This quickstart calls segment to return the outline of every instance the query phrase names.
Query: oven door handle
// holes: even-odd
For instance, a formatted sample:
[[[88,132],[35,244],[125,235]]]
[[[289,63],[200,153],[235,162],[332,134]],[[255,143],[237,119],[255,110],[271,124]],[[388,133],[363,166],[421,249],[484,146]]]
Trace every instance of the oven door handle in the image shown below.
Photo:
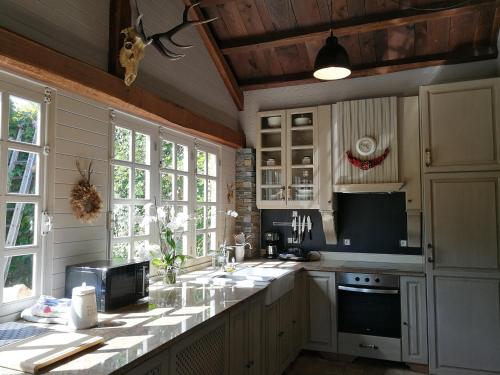
[[[347,286],[343,286],[341,285],[337,287],[339,290],[355,292],[363,293],[380,294],[399,294],[399,290],[397,289],[384,289],[364,288],[353,287]]]

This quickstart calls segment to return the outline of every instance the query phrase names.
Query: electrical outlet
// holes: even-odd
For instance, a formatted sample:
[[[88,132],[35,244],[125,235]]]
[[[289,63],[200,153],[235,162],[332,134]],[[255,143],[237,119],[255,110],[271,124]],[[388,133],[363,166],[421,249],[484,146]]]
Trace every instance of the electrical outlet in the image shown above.
[[[407,240],[401,240],[399,241],[400,243],[400,247],[407,247]]]
[[[350,246],[351,244],[351,243],[350,239],[347,238],[343,240],[345,246]]]
[[[292,211],[292,218],[299,216],[298,215],[298,211]]]
[[[289,244],[293,244],[294,242],[294,238],[290,237],[288,238],[287,239],[287,243]]]

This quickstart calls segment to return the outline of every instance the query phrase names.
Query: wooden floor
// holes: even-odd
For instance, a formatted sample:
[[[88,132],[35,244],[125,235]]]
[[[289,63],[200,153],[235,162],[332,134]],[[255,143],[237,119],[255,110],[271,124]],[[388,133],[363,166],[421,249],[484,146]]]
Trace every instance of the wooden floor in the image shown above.
[[[319,353],[313,352],[303,351],[285,373],[287,375],[420,375],[422,374],[410,370],[403,364],[396,363],[392,362],[367,359],[357,359],[353,362],[339,361],[324,358]]]

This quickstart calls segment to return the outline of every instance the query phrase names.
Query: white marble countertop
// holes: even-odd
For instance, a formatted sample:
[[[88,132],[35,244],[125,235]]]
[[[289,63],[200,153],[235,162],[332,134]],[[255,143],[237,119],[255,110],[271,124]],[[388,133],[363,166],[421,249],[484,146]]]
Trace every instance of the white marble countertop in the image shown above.
[[[56,373],[60,375],[90,374],[97,375],[121,372],[138,358],[167,348],[189,331],[252,296],[264,290],[266,286],[256,287],[219,286],[195,283],[196,278],[215,272],[208,269],[190,272],[180,276],[175,286],[166,286],[160,283],[154,284],[150,287],[150,297],[139,303],[124,308],[113,314],[99,314],[100,327],[79,331],[86,334],[104,337],[106,341],[104,345],[59,363],[55,366],[47,369],[45,373]],[[297,271],[303,270],[359,272],[372,273],[386,273],[402,275],[423,275],[423,265],[367,262],[337,261],[287,262],[276,260],[256,260],[244,262],[244,266],[288,268]],[[18,375],[23,373],[16,371],[0,368],[0,375]],[[65,326],[51,325],[43,325],[59,331],[67,330]]]

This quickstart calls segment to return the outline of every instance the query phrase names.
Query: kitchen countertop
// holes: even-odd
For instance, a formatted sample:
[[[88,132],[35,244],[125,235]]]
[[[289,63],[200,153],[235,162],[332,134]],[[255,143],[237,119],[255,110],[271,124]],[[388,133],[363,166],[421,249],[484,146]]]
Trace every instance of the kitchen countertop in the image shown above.
[[[152,284],[150,288],[150,296],[147,300],[122,309],[114,313],[99,314],[100,327],[78,332],[104,337],[106,341],[104,345],[94,350],[90,350],[82,355],[71,358],[46,370],[61,375],[89,374],[96,375],[114,373],[120,373],[128,368],[133,361],[146,354],[150,356],[166,349],[183,337],[191,330],[250,297],[262,292],[266,287],[246,287],[206,285],[196,283],[194,279],[214,272],[212,269],[194,271],[178,277],[179,282],[174,286],[166,286],[160,283]],[[272,267],[285,268],[293,270],[361,272],[368,273],[379,273],[424,276],[423,264],[404,264],[324,260],[308,262],[299,262],[272,260],[245,261],[244,266]],[[16,371],[0,368],[0,374],[20,375],[24,373]],[[50,325],[43,325],[58,331],[67,331],[66,326]]]

